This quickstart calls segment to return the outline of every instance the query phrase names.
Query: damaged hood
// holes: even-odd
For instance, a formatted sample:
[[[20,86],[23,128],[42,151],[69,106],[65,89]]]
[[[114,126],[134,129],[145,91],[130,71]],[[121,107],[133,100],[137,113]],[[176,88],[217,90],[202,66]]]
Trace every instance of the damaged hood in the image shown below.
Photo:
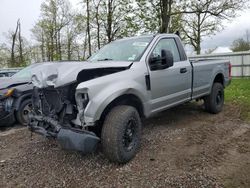
[[[43,63],[43,65],[39,67],[39,70],[36,70],[32,72],[32,82],[36,87],[40,88],[44,88],[50,86],[58,87],[71,83],[75,82],[77,79],[78,74],[83,70],[92,70],[106,68],[127,68],[131,66],[132,62],[114,61],[102,61],[98,62],[57,62],[53,63],[49,62],[47,63]]]
[[[21,85],[26,84],[30,82],[30,79],[16,79],[12,77],[4,77],[6,78],[1,78],[0,81],[0,90],[14,87]]]

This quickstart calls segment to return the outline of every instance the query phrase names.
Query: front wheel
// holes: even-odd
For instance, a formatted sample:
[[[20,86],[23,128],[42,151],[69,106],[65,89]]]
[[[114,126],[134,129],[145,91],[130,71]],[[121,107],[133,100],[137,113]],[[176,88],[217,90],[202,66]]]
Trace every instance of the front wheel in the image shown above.
[[[101,139],[103,151],[109,160],[114,162],[121,163],[125,163],[131,160],[135,156],[138,151],[140,146],[141,132],[141,122],[140,117],[137,111],[134,107],[125,105],[121,105],[113,108],[107,115],[103,125]]]
[[[224,88],[222,84],[220,83],[214,83],[212,87],[212,91],[211,91],[210,95],[206,96],[204,99],[205,108],[207,111],[211,113],[216,114],[222,111],[224,104]]]
[[[27,100],[22,101],[19,107],[19,108],[16,113],[16,118],[18,122],[19,123],[23,125],[27,125],[28,121],[29,121],[29,117],[28,116],[32,109],[32,103],[30,99],[25,99]]]

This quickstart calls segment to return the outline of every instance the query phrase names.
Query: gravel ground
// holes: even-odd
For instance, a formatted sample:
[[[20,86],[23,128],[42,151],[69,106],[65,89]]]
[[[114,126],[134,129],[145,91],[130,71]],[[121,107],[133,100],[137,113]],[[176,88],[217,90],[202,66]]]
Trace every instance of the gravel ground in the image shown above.
[[[143,137],[141,149],[136,158],[129,163],[123,166],[114,164],[107,161],[99,149],[95,153],[84,156],[79,153],[61,150],[54,140],[49,140],[37,135],[32,136],[27,129],[18,127],[0,131],[0,187],[188,187],[192,188],[199,187],[250,187],[250,124],[240,120],[240,106],[236,106],[231,104],[227,104],[223,112],[217,115],[206,114],[198,103],[190,103],[164,112],[151,119],[144,121]]]

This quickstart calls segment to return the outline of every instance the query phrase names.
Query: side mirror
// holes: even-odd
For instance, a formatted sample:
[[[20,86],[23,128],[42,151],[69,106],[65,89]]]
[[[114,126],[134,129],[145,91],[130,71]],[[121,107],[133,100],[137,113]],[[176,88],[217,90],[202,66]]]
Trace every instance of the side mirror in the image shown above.
[[[173,61],[173,56],[172,52],[163,49],[162,51],[161,49],[161,56],[159,57],[151,57],[149,60],[150,69],[153,71],[154,70],[160,70],[168,68],[172,66],[173,66],[174,60]]]

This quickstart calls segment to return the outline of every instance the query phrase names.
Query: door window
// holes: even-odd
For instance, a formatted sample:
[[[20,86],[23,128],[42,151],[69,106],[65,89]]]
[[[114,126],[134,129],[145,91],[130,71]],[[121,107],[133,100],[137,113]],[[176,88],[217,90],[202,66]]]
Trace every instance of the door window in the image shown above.
[[[174,62],[176,62],[180,61],[180,56],[175,40],[172,38],[167,38],[165,39],[161,39],[156,46],[151,55],[151,56],[156,57],[161,57],[161,50],[167,50],[171,52],[173,56]]]

